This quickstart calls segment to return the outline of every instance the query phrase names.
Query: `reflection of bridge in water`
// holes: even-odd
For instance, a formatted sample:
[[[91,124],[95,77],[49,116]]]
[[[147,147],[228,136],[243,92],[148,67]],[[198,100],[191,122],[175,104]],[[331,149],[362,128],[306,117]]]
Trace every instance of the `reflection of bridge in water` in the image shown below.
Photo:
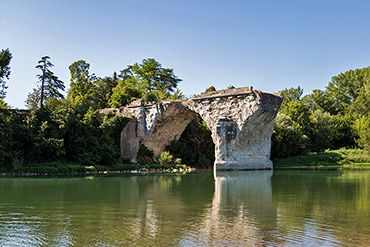
[[[274,235],[270,235],[268,230],[263,227],[274,228],[270,222],[275,222],[276,212],[273,208],[272,203],[272,194],[271,183],[272,171],[264,171],[226,172],[218,171],[215,176],[215,190],[212,205],[209,209],[203,221],[199,226],[199,237],[204,245],[239,246],[255,246],[267,243],[278,243],[277,239],[274,239]]]

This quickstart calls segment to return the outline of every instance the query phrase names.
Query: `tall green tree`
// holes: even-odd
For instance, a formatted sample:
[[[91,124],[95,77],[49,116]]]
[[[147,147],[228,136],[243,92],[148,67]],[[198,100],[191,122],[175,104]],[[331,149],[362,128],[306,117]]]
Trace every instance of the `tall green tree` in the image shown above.
[[[68,93],[67,99],[75,106],[79,106],[83,111],[87,111],[90,107],[96,110],[97,109],[105,108],[109,106],[108,103],[113,93],[113,89],[117,86],[119,79],[117,73],[113,73],[113,75],[102,78],[95,76],[95,74],[90,74],[90,64],[83,60],[78,60],[70,65],[69,67],[71,79],[70,80],[71,89]]]
[[[294,101],[298,101],[300,100],[302,95],[303,95],[303,90],[299,85],[297,88],[291,87],[293,88],[286,88],[280,91],[281,96],[284,98],[283,104],[282,105],[283,107],[290,102]]]
[[[85,98],[94,90],[92,82],[92,78],[93,76],[89,74],[90,64],[83,60],[79,60],[72,63],[69,67],[70,75],[71,77],[70,82],[70,86],[71,88],[68,94],[68,99],[73,101],[76,102],[81,101],[85,96]]]
[[[347,109],[365,89],[365,85],[368,85],[370,82],[370,67],[365,68],[352,70],[350,70],[333,77],[331,81],[327,86],[326,95],[330,100],[332,104],[333,110],[332,114],[336,114],[340,113],[345,114]]]
[[[161,64],[152,58],[142,60],[142,63],[136,63],[133,65],[129,65],[126,69],[122,70],[118,76],[120,79],[117,85],[113,90],[112,96],[110,100],[110,105],[113,107],[118,107],[124,105],[133,100],[137,99],[141,99],[146,102],[154,102],[166,99],[179,99],[184,97],[177,87],[178,83],[182,81],[174,74],[173,69],[167,68],[163,68]]]
[[[48,56],[44,56],[38,62],[36,68],[41,70],[41,73],[37,75],[39,86],[30,93],[26,102],[28,106],[35,106],[39,105],[42,109],[46,100],[50,98],[65,98],[61,92],[64,91],[65,87],[64,83],[50,70],[54,65],[49,61],[50,57]]]
[[[4,50],[3,48],[0,53],[0,100],[2,100],[5,98],[6,94],[6,88],[7,88],[5,79],[9,79],[10,73],[11,73],[10,68],[10,62],[12,58],[12,55],[9,49]]]

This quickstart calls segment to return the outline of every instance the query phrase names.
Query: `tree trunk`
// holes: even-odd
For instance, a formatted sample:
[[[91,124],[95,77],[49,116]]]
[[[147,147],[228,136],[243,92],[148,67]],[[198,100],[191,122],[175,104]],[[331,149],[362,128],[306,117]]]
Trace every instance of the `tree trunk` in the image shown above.
[[[44,94],[44,88],[45,74],[43,70],[43,75],[42,79],[41,90],[40,105],[41,110],[43,108]]]

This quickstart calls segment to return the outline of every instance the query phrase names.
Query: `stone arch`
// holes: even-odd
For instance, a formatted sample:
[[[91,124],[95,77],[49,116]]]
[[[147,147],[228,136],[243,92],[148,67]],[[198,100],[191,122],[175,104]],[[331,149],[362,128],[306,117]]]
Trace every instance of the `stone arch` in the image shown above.
[[[132,116],[131,120],[126,125],[121,132],[121,160],[129,161],[135,163],[137,162],[137,156],[140,146],[143,145],[153,153],[155,159],[159,157],[159,156],[172,141],[177,140],[181,137],[181,135],[190,122],[198,115],[198,113],[189,108],[183,101],[165,101],[157,104],[145,105],[141,105],[129,108],[125,108],[123,114]]]
[[[184,106],[181,102],[173,102],[166,105],[158,105],[163,108],[160,110],[155,118],[155,123],[148,132],[143,144],[154,153],[154,157],[158,157],[165,149],[171,141],[178,140],[185,129],[190,122],[196,117],[197,113]]]

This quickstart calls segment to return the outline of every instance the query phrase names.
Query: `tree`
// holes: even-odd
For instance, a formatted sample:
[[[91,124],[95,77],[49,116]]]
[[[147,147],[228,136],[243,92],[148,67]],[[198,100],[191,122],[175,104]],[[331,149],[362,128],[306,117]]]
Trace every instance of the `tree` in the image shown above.
[[[161,64],[152,58],[144,59],[141,64],[134,64],[131,68],[131,73],[138,78],[139,83],[144,86],[145,93],[156,90],[162,94],[162,99],[169,97],[173,93],[177,87],[178,83],[183,81],[173,74],[173,69],[167,68],[163,68]]]
[[[310,108],[308,104],[307,103],[300,100],[296,100],[292,101],[286,102],[281,107],[280,113],[284,114],[288,116],[292,119],[292,121],[300,125],[304,130],[306,134],[308,133],[309,123],[310,112]]]
[[[6,85],[5,79],[9,79],[10,73],[10,62],[12,58],[12,55],[9,49],[5,49],[7,50],[1,50],[0,55],[0,100],[2,100],[5,98],[6,94],[5,89],[6,91],[7,86]]]
[[[364,86],[359,94],[351,106],[351,113],[356,119],[354,120],[353,127],[358,136],[357,142],[359,146],[370,151],[370,94],[370,81],[364,82]]]
[[[289,116],[283,113],[279,113],[276,120],[274,129],[272,137],[271,158],[273,159],[278,158],[283,158],[298,155],[305,154],[308,150],[308,138],[303,127]]]
[[[306,124],[311,124],[310,132],[311,150],[314,151],[322,151],[328,148],[334,148],[334,140],[336,137],[336,130],[335,121],[334,117],[327,112],[324,112],[319,109],[312,112],[310,116],[310,122]]]
[[[37,109],[40,104],[40,98],[41,96],[40,91],[40,87],[35,87],[32,92],[28,94],[28,96],[26,100],[26,105],[28,109]]]
[[[48,56],[44,56],[38,62],[36,68],[41,70],[41,74],[38,74],[37,77],[39,80],[40,85],[30,93],[26,102],[29,106],[33,105],[34,106],[40,105],[40,108],[43,108],[45,101],[49,98],[64,98],[63,94],[59,90],[64,91],[65,87],[63,82],[59,78],[49,69],[54,66],[49,60],[51,58]]]
[[[350,110],[351,114],[353,114],[356,118],[360,117],[369,113],[370,105],[370,80],[365,82],[364,83],[364,84],[354,101],[351,105]]]
[[[359,146],[370,151],[370,114],[366,115],[368,116],[362,116],[354,121],[354,128],[356,131],[359,137],[357,141],[357,142]]]
[[[326,92],[327,93],[326,97],[330,98],[333,107],[335,112],[331,112],[336,114],[341,113],[345,114],[348,108],[356,99],[361,93],[364,89],[365,85],[370,83],[370,67],[365,68],[352,70],[350,70],[333,77],[330,83],[328,84]]]
[[[70,76],[71,76],[70,83],[71,88],[68,94],[68,99],[74,100],[78,100],[78,99],[83,97],[93,90],[91,81],[91,77],[92,77],[89,73],[90,64],[83,60],[78,60],[73,63],[69,66]]]
[[[112,107],[119,107],[125,105],[134,100],[139,99],[143,96],[142,90],[138,85],[137,80],[133,77],[127,77],[124,79],[119,81],[117,85],[117,86],[112,89],[113,93],[110,98],[109,101],[109,105]]]
[[[100,79],[97,79],[94,83],[94,89],[95,87],[94,94],[93,92],[95,104],[99,109],[109,107],[108,103],[113,93],[113,88],[115,88],[116,87],[118,83],[118,79],[114,73],[112,77],[108,76]]]
[[[281,91],[280,92],[284,99],[284,103],[288,103],[288,102],[300,100],[301,97],[303,93],[303,89],[299,86],[296,88],[292,88],[294,87],[287,89],[287,88]]]
[[[141,64],[135,63],[134,65],[130,65],[119,73],[118,77],[121,79],[113,90],[113,94],[109,101],[112,107],[116,107],[124,105],[131,101],[139,98],[146,102],[154,102],[166,99],[179,99],[184,98],[183,94],[177,89],[178,83],[182,81],[173,73],[173,69],[167,68],[163,68],[161,64],[154,59],[150,58],[148,59],[144,59]]]

